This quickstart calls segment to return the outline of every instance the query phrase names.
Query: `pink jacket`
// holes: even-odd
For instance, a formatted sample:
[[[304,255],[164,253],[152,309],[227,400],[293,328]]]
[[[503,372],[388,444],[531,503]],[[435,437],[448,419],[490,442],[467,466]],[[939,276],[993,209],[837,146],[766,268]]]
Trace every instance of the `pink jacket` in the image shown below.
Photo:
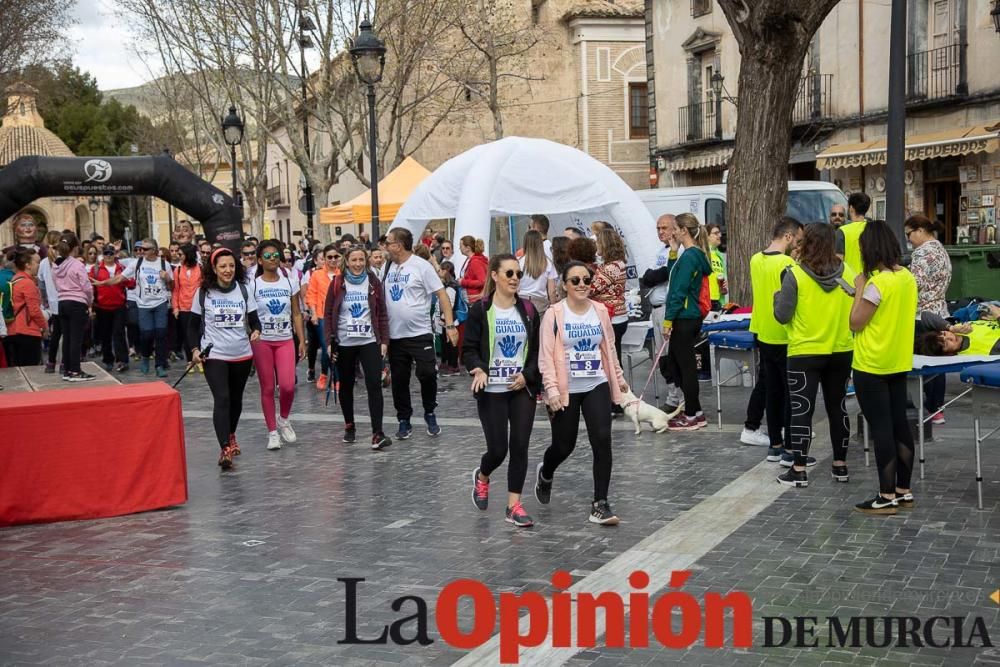
[[[93,300],[93,290],[87,270],[83,262],[75,257],[68,257],[58,262],[53,271],[54,282],[60,301],[76,301],[89,306]]]
[[[546,399],[559,395],[564,405],[569,401],[569,377],[567,360],[561,334],[564,328],[566,299],[549,307],[545,313],[540,326],[540,350],[538,363],[542,376]],[[621,400],[620,386],[625,384],[623,373],[617,359],[614,342],[615,336],[607,309],[604,304],[591,300],[599,317],[603,331],[603,338],[600,348],[603,369],[614,369],[614,377],[609,376],[609,386],[612,402],[618,404]]]

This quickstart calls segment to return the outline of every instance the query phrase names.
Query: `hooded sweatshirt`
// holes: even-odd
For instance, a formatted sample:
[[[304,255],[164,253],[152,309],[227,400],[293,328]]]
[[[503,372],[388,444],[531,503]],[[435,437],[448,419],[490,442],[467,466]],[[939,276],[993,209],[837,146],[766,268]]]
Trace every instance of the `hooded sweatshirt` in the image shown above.
[[[53,279],[61,301],[74,301],[89,306],[93,299],[93,289],[90,282],[87,270],[84,263],[73,257],[57,258],[53,273]]]
[[[797,263],[783,271],[780,290],[774,294],[774,316],[778,322],[787,326],[789,337],[788,356],[825,355],[853,350],[853,341],[849,324],[850,312],[853,302],[855,272],[839,260],[834,268],[826,275],[818,275],[806,266]]]
[[[702,315],[699,306],[699,298],[704,277],[712,274],[712,269],[706,254],[696,247],[692,247],[670,263],[670,275],[665,306],[664,321],[669,322],[679,319],[701,319]]]

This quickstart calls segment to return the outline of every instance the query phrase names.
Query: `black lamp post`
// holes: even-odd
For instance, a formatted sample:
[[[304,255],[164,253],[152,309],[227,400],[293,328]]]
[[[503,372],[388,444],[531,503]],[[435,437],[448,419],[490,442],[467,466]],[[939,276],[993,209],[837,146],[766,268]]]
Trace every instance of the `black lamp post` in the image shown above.
[[[237,185],[237,173],[236,148],[243,140],[245,125],[243,120],[237,113],[235,106],[230,106],[228,114],[221,120],[223,133],[226,144],[230,146],[231,152],[232,184],[232,198],[235,206],[241,206],[241,202],[238,200]]]
[[[308,96],[305,50],[313,47],[313,42],[307,33],[315,30],[316,26],[310,17],[304,12],[304,3],[298,1],[296,5],[298,12],[298,18],[300,58],[301,102],[303,118],[303,137],[304,151],[307,164],[311,163],[310,150],[309,115],[307,110]],[[306,228],[308,237],[313,239],[314,199],[310,181],[306,174],[307,170],[303,170],[302,174],[304,185],[302,192],[305,203]]]
[[[994,4],[992,9],[990,13],[996,32],[1000,34],[1000,0],[994,0]]]
[[[372,229],[371,240],[376,243],[380,236],[379,223],[378,180],[376,150],[377,134],[375,103],[375,84],[381,81],[384,69],[386,48],[384,44],[375,33],[369,20],[365,18],[360,25],[358,36],[353,40],[350,52],[359,79],[367,85],[367,98],[369,110],[369,146],[371,182],[371,204],[372,212],[371,221]]]
[[[710,81],[714,96],[715,104],[715,138],[721,140],[722,136],[722,121],[721,117],[722,109],[722,94],[724,77],[717,71],[712,74]]]

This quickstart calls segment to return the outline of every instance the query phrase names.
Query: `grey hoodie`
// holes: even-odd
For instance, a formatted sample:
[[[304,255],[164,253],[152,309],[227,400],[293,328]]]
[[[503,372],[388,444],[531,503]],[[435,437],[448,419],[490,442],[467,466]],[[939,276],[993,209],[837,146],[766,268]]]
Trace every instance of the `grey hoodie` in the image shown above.
[[[773,306],[775,318],[780,324],[787,324],[792,321],[798,300],[798,284],[794,273],[790,268],[783,271],[780,291],[775,293]],[[854,287],[843,278],[844,266],[842,262],[838,262],[833,272],[827,275],[817,275],[804,265],[798,265],[800,269],[821,286],[824,291],[828,293],[838,288],[842,289],[849,295],[853,297],[855,293]]]

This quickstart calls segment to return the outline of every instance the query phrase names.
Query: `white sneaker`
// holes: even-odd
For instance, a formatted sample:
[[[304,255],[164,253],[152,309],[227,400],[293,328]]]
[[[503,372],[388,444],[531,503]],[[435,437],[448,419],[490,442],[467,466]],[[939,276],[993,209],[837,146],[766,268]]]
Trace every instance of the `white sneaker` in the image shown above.
[[[754,431],[744,428],[741,433],[740,442],[746,445],[759,446],[770,446],[770,441],[768,435],[759,430]]]
[[[294,443],[298,440],[296,434],[293,429],[289,420],[284,420],[279,417],[277,421],[277,425],[281,438],[287,443]]]
[[[268,435],[267,450],[279,450],[281,447],[281,437],[277,431],[271,431]]]

